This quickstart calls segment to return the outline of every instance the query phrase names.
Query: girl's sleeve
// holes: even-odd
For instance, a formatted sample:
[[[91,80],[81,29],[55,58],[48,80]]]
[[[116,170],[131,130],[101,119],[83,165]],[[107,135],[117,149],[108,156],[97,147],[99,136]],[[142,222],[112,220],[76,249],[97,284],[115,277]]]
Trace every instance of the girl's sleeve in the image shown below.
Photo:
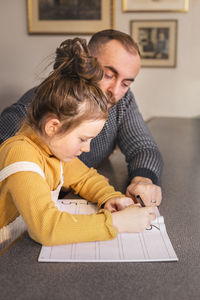
[[[83,163],[79,159],[75,159],[70,162],[64,164],[64,172],[65,184],[69,184],[74,191],[82,197],[92,202],[98,203],[99,207],[112,197],[125,197],[122,193],[115,190],[107,181],[104,176],[100,175],[95,169],[89,168]]]
[[[62,212],[58,210],[51,198],[51,193],[48,185],[44,179],[38,174],[31,172],[20,172],[10,176],[7,182],[6,187],[9,195],[16,206],[19,212],[23,217],[27,225],[29,234],[34,240],[44,245],[49,246],[71,243],[94,241],[103,240],[109,240],[117,236],[117,230],[113,227],[111,213],[102,209],[98,214],[84,215],[72,215],[66,212]]]
[[[40,175],[31,171],[24,171],[22,172],[18,172],[8,177],[4,182],[1,191],[5,195],[7,203],[13,203],[26,222],[29,234],[34,240],[44,245],[49,246],[71,243],[94,241],[103,240],[108,240],[116,237],[117,231],[112,224],[112,217],[110,212],[103,210],[96,214],[86,215],[71,215],[70,213],[59,211],[52,199],[49,185],[46,180]],[[40,155],[35,154],[36,152],[33,147],[22,143],[15,143],[15,147],[10,147],[3,157],[1,155],[1,162],[6,166],[17,161],[22,161],[22,160],[35,162],[37,164],[41,167],[43,162]],[[93,175],[86,176],[89,170],[78,163],[76,164],[81,168],[76,172],[80,174],[75,184],[77,190],[83,190],[83,194],[87,194],[84,189],[84,179],[87,184],[87,178],[89,178]],[[7,204],[6,209],[7,209],[6,213],[9,214],[9,207]],[[79,181],[79,177],[82,182],[82,189]],[[74,170],[73,177],[77,170]],[[93,195],[94,191],[90,194]],[[68,174],[70,175],[71,170]]]

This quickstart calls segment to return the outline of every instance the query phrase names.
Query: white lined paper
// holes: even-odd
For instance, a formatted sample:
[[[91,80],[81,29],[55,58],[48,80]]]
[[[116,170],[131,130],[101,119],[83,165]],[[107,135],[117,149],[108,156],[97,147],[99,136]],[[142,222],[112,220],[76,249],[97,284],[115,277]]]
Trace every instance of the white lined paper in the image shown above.
[[[113,240],[71,244],[58,246],[48,247],[42,246],[38,261],[41,262],[145,262],[168,261],[178,261],[178,258],[174,250],[166,230],[164,219],[157,210],[157,219],[152,224],[156,226],[150,230],[146,230],[141,233],[121,233]],[[66,211],[72,214],[91,214],[97,212],[97,206],[85,200],[69,199],[65,200],[59,200],[59,210]]]

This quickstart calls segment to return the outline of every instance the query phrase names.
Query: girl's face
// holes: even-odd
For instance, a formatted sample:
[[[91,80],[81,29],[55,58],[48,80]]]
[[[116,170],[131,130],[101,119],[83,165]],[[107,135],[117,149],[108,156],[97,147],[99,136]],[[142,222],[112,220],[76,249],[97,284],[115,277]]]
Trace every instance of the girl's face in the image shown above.
[[[53,134],[53,135],[48,137],[45,141],[52,153],[58,158],[63,161],[67,162],[78,156],[83,152],[90,152],[90,143],[93,138],[98,135],[98,134],[102,129],[105,123],[105,120],[89,120],[83,122],[78,126],[71,130],[71,131],[61,135],[57,134]]]

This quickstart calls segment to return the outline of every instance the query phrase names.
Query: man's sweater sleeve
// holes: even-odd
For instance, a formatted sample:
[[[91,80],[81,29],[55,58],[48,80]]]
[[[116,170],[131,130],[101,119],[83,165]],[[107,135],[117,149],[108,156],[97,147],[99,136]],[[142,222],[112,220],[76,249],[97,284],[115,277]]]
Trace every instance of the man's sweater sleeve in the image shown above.
[[[8,107],[4,109],[0,116],[0,144],[4,142],[5,140],[14,135],[20,129],[23,122],[25,118],[27,113],[27,109],[29,104],[32,100],[34,94],[35,88],[32,88],[27,92],[15,103]]]
[[[118,134],[118,138],[117,142],[122,152],[125,156],[128,164],[128,168],[129,182],[136,176],[140,176],[150,178],[154,184],[159,184],[159,179],[161,175],[163,164],[162,157],[157,145],[152,136],[138,109],[138,107],[135,101],[133,94],[129,91],[126,95],[125,101],[122,101],[123,109],[123,117],[120,124]]]

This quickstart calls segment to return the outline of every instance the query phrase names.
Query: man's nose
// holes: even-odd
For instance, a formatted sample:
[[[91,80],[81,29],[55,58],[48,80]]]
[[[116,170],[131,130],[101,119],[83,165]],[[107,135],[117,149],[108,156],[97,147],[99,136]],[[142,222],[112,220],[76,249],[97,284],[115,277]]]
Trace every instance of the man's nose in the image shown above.
[[[111,84],[108,88],[108,90],[112,95],[112,97],[117,98],[119,97],[117,97],[120,91],[120,83],[116,81],[115,82]]]

